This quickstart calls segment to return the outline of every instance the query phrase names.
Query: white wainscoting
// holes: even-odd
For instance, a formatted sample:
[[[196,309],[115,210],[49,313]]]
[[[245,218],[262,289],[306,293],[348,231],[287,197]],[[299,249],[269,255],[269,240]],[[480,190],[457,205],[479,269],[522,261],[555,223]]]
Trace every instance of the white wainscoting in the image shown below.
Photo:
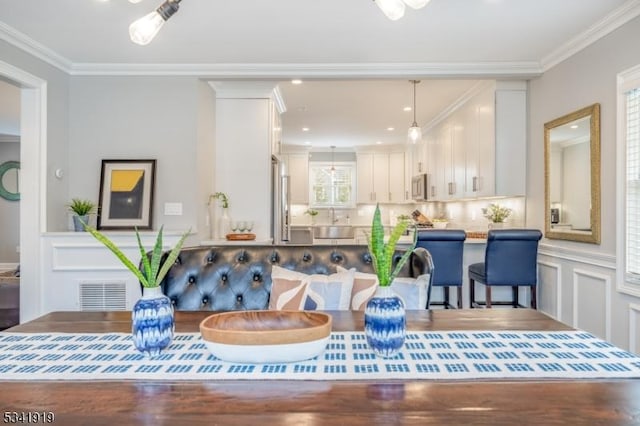
[[[86,232],[46,233],[43,239],[43,254],[41,296],[43,301],[41,314],[54,311],[100,310],[131,310],[141,295],[141,289],[137,278],[105,247]],[[134,232],[107,232],[108,236],[128,257],[136,266],[140,261],[140,255]],[[181,235],[177,233],[165,232],[163,236],[163,249],[168,250],[176,244]],[[141,239],[144,247],[150,251],[155,242],[156,232],[141,232]],[[100,298],[96,286],[103,288],[103,294]]]
[[[539,310],[573,327],[587,331],[626,349],[635,350],[636,343],[640,337],[636,334],[640,331],[640,299],[634,298],[638,303],[633,305],[634,299],[618,292],[615,285],[616,269],[616,256],[597,253],[584,248],[568,248],[547,242],[539,246],[538,273]]]

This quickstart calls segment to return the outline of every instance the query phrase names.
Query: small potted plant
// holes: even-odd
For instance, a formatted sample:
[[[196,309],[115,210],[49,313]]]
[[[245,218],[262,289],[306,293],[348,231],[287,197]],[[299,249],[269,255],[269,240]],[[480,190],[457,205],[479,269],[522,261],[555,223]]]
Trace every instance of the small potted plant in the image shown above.
[[[510,215],[512,211],[510,208],[500,206],[499,204],[492,203],[487,207],[482,209],[483,216],[489,220],[492,224],[491,228],[492,227],[500,227],[504,222]],[[501,224],[497,226],[496,224]]]
[[[406,317],[404,303],[393,291],[390,286],[393,281],[408,260],[416,244],[417,233],[414,232],[413,242],[394,267],[393,262],[397,242],[411,223],[407,220],[400,220],[392,230],[386,243],[379,205],[377,205],[373,218],[371,232],[367,235],[369,251],[372,257],[374,270],[378,278],[379,285],[373,298],[368,301],[365,310],[365,334],[369,345],[377,355],[386,358],[395,356],[403,346],[406,332]]]
[[[89,215],[94,213],[96,208],[95,203],[89,200],[81,199],[77,198],[73,198],[70,204],[68,204],[68,209],[74,214],[73,219],[74,225],[74,229],[76,232],[80,231],[84,231],[84,224],[89,223]]]
[[[319,211],[310,208],[305,211],[305,214],[309,215],[311,217],[311,221],[312,225],[315,224],[316,218],[316,217],[319,213]]]
[[[231,218],[228,213],[229,209],[229,198],[225,193],[221,192],[217,192],[210,195],[209,198],[208,205],[210,206],[215,199],[219,200],[222,210],[220,217],[218,220],[218,232],[220,238],[224,238],[231,230]]]
[[[122,263],[128,269],[135,275],[142,285],[143,289],[142,296],[135,304],[132,311],[132,334],[134,346],[141,352],[150,358],[154,358],[172,342],[174,330],[174,315],[173,306],[170,299],[161,292],[160,284],[177,258],[184,242],[190,231],[185,232],[163,261],[163,228],[159,230],[150,258],[142,243],[137,228],[135,232],[141,258],[141,268],[134,264],[110,239],[100,232],[84,223],[84,228],[115,255]]]

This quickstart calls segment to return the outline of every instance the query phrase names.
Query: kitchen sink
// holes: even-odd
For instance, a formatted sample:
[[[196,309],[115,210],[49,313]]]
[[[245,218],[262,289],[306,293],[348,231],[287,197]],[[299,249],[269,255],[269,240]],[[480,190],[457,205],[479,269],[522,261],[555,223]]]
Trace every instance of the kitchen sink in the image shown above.
[[[355,228],[351,226],[329,225],[321,225],[319,226],[314,226],[313,230],[315,239],[348,239],[355,238]]]

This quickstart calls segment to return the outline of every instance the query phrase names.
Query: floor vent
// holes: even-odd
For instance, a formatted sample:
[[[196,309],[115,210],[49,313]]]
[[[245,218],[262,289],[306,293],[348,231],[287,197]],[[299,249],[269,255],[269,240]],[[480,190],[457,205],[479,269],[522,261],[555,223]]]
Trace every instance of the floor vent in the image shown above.
[[[111,311],[126,310],[126,282],[111,282],[107,283],[95,282],[83,282],[79,284],[79,299],[80,311]]]

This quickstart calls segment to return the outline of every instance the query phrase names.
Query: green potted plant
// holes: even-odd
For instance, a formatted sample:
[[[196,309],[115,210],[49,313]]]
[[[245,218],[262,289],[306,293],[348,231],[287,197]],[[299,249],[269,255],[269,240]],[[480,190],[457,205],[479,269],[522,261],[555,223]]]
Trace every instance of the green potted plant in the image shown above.
[[[67,206],[69,210],[74,214],[73,218],[74,228],[75,231],[84,231],[84,224],[89,223],[89,215],[94,213],[96,208],[96,204],[89,200],[81,199],[77,198],[73,198]]]
[[[305,214],[309,215],[311,217],[311,221],[312,225],[315,224],[316,218],[316,217],[319,213],[319,211],[314,209],[313,209],[310,208],[305,211]]]
[[[410,220],[400,220],[391,231],[386,242],[379,206],[377,205],[373,218],[371,232],[367,235],[369,251],[372,257],[373,266],[378,279],[379,285],[373,298],[368,301],[365,310],[365,334],[369,345],[377,355],[386,358],[395,356],[403,346],[406,332],[406,319],[404,303],[391,289],[391,284],[408,260],[416,244],[417,235],[414,231],[413,241],[394,267],[393,260],[397,243],[409,225]]]
[[[85,223],[84,228],[115,255],[129,271],[135,275],[142,285],[142,297],[135,304],[132,311],[132,334],[135,347],[144,354],[151,358],[158,356],[162,350],[171,344],[174,331],[174,312],[171,300],[161,292],[160,284],[177,258],[185,240],[190,231],[185,232],[174,247],[170,250],[163,261],[164,254],[163,247],[163,228],[161,227],[156,238],[150,257],[142,243],[140,235],[136,227],[135,233],[141,259],[139,267],[126,256],[118,246],[105,235]]]
[[[488,207],[482,209],[483,216],[489,220],[493,224],[492,227],[500,227],[494,224],[503,224],[506,219],[511,215],[512,209],[505,207],[500,206],[500,205],[495,203],[491,203]]]

